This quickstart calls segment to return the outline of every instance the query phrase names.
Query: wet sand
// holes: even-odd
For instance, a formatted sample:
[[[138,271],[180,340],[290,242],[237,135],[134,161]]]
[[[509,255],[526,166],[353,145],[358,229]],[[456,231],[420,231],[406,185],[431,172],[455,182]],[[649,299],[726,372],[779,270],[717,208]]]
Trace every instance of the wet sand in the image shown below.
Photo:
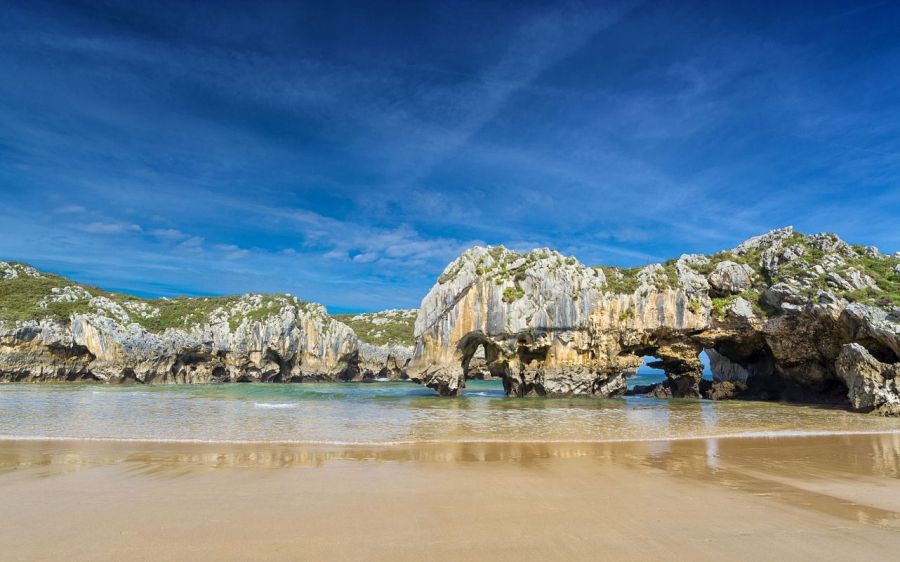
[[[3,560],[156,560],[160,559],[433,560],[762,559],[894,559],[900,547],[900,434],[665,441],[598,444],[424,444],[412,446],[354,447],[58,441],[2,441],[0,445],[0,555]]]

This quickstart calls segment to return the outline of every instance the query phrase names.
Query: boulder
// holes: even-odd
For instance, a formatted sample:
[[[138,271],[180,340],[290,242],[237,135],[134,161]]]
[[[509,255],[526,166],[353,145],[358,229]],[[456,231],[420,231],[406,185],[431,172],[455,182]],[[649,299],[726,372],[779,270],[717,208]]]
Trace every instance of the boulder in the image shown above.
[[[752,285],[753,270],[745,264],[740,264],[727,260],[718,263],[707,278],[713,294],[722,295],[737,294],[749,289]]]
[[[704,393],[704,397],[711,400],[730,400],[739,398],[743,393],[747,391],[747,384],[737,381],[716,381],[711,384],[709,389]]]
[[[837,374],[845,381],[848,388],[848,398],[853,409],[864,412],[875,412],[882,415],[900,416],[900,364],[886,364],[877,360],[860,344],[852,343],[843,346],[836,363]]]

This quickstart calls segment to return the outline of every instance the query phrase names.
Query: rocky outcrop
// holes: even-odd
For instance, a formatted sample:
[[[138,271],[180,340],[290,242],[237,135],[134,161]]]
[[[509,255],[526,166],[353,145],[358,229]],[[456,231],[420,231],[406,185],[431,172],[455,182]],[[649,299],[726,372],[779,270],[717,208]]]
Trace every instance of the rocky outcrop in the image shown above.
[[[805,236],[785,227],[753,238],[730,250],[712,255],[684,254],[679,259],[638,268],[590,267],[550,249],[540,249],[522,254],[501,247],[473,248],[448,265],[417,310],[330,317],[321,305],[304,303],[289,295],[147,300],[81,286],[21,264],[0,263],[0,381],[86,380],[147,383],[236,381],[397,380],[410,377],[448,396],[463,392],[467,378],[499,377],[510,396],[576,395],[617,396],[626,392],[626,375],[635,371],[645,355],[658,358],[651,366],[665,370],[666,382],[643,391],[659,397],[755,398],[842,403],[859,410],[894,415],[900,398],[895,380],[900,351],[900,254],[886,255],[871,247],[850,246],[832,234]],[[709,353],[714,382],[701,381],[703,349]]]
[[[366,382],[380,380],[407,380],[406,368],[413,354],[413,327],[417,313],[416,309],[391,309],[377,312],[353,314],[338,314],[333,317],[349,326],[360,339],[359,354],[359,379]]]
[[[409,378],[406,372],[406,368],[412,357],[413,347],[394,345],[374,345],[360,341],[359,347],[358,376],[360,381],[367,382],[388,380],[392,381],[405,380]]]
[[[489,373],[502,378],[508,395],[619,395],[625,391],[625,374],[635,370],[644,354],[659,358],[654,366],[666,371],[666,381],[652,392],[658,396],[700,396],[702,367],[698,355],[704,349],[711,350],[715,383],[706,393],[715,397],[751,396],[771,399],[849,402],[847,380],[838,373],[836,362],[844,345],[857,342],[882,363],[895,365],[900,357],[898,328],[900,281],[895,272],[899,259],[850,246],[831,234],[804,236],[787,227],[753,238],[729,251],[709,256],[685,255],[674,261],[628,270],[606,267],[587,267],[548,248],[521,254],[499,247],[470,249],[448,266],[423,301],[415,323],[416,348],[409,372],[413,378],[447,396],[462,392],[476,351],[482,348]],[[849,281],[847,286],[836,286],[835,275]]]
[[[3,263],[0,267],[5,282],[21,282],[24,275],[35,278],[26,285],[18,285],[17,302],[33,300],[37,310],[48,311],[37,319],[8,319],[34,311],[14,309],[8,302],[0,312],[0,345],[0,381],[70,381],[87,380],[109,382],[175,383],[336,380],[348,380],[358,377],[359,342],[351,329],[332,319],[321,305],[305,303],[287,295],[252,295],[215,299],[204,298],[148,301],[110,293],[98,296],[82,287],[65,285],[47,290],[44,296],[35,295],[35,284],[51,285],[66,281],[54,276],[45,276],[27,266]],[[62,317],[58,311],[73,311]],[[160,328],[166,322],[177,325]]]
[[[740,293],[751,288],[752,282],[753,271],[751,267],[745,264],[740,264],[726,260],[716,264],[713,270],[708,277],[709,286],[713,290],[713,294],[722,296]]]
[[[861,345],[854,343],[843,346],[836,364],[837,372],[847,385],[850,404],[853,409],[864,412],[874,412],[884,415],[900,415],[900,363],[886,364],[877,360]]]

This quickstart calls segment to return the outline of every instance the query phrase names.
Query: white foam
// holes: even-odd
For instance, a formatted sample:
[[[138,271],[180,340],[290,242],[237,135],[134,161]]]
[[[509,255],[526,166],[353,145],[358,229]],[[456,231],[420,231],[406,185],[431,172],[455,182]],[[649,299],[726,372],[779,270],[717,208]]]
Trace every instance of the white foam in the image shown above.
[[[295,408],[299,405],[296,403],[254,403],[254,407],[260,409],[290,409]]]

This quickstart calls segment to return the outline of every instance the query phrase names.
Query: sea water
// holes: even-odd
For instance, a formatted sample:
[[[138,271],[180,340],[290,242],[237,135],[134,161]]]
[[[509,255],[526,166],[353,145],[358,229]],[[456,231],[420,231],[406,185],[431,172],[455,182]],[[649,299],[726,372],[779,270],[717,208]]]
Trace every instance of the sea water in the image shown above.
[[[601,399],[586,397],[558,398],[507,398],[499,381],[468,381],[463,397],[438,397],[430,389],[409,382],[351,383],[160,385],[156,386],[9,384],[0,385],[0,439],[111,439],[116,440],[373,444],[432,442],[543,442],[643,440],[735,435],[791,435],[798,434],[900,432],[900,419],[881,418],[828,407],[748,401],[662,400],[640,397]]]

